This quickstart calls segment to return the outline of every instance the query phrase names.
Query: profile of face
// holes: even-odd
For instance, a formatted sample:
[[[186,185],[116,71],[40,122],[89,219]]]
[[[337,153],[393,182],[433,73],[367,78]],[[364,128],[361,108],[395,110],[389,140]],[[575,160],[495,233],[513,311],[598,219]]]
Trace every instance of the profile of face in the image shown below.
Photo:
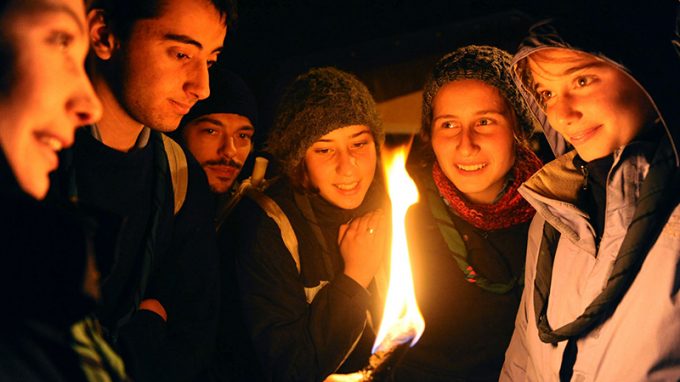
[[[534,83],[534,91],[538,94],[551,126],[564,136],[567,141],[572,144],[581,158],[589,161],[607,156],[636,137],[642,128],[654,118],[653,108],[649,99],[638,83],[629,75],[612,64],[589,54],[567,49],[554,48],[536,52],[529,56],[528,64]]]
[[[436,159],[444,174],[469,201],[479,204],[491,204],[502,190],[508,174],[515,161],[515,146],[513,133],[516,123],[515,113],[497,88],[479,80],[464,79],[449,82],[438,91],[433,100],[433,119],[431,129],[431,143]]]
[[[99,9],[92,9],[88,15],[89,28],[95,54],[102,60],[110,60],[113,66],[114,78],[108,78],[120,106],[133,121],[160,131],[172,131],[177,128],[181,119],[197,101],[207,98],[210,94],[208,69],[215,63],[222,48],[226,33],[226,21],[208,0],[165,0],[159,16],[153,18],[139,20],[133,25],[129,38],[123,40],[113,35]]]
[[[41,4],[23,8],[19,6],[2,20],[2,33],[14,48],[14,75],[9,94],[0,94],[0,144],[20,187],[27,193],[37,199],[43,199],[49,187],[48,174],[58,166],[57,152],[73,143],[75,130],[79,126],[95,122],[101,115],[101,105],[85,72],[84,61],[89,47],[85,24],[83,0],[43,0]]]
[[[229,113],[217,113],[204,115],[188,123],[182,130],[183,138],[189,150],[201,165],[207,175],[209,184],[213,193],[219,194],[227,192],[232,186],[249,154],[252,148],[252,139],[254,132],[254,128],[249,118],[241,115]]]
[[[330,203],[342,209],[354,209],[361,205],[375,175],[377,160],[377,151],[373,136],[369,128],[363,125],[352,125],[334,130],[318,139],[306,151],[304,160],[310,185],[319,190],[320,196]]]

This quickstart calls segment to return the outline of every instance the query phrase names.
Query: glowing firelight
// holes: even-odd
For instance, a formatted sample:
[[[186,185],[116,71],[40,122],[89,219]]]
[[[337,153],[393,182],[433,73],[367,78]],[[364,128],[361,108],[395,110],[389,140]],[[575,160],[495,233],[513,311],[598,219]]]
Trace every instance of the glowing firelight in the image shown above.
[[[410,341],[410,346],[414,345],[423,333],[425,324],[416,302],[405,230],[405,218],[408,208],[418,201],[418,192],[415,184],[406,171],[405,167],[407,148],[403,146],[383,153],[383,164],[388,185],[388,190],[392,205],[392,231],[390,273],[390,279],[382,321],[373,349],[374,353],[378,351],[386,351],[395,346]]]

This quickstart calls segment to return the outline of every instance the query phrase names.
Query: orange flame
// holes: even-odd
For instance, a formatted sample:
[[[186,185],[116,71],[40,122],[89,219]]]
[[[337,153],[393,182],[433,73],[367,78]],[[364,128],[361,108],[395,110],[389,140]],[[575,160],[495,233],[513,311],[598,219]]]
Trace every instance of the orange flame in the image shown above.
[[[392,236],[391,247],[390,280],[381,325],[373,348],[373,352],[389,349],[399,344],[410,341],[410,346],[414,345],[423,333],[425,326],[424,320],[417,305],[414,289],[405,229],[405,218],[408,208],[418,201],[419,195],[415,184],[406,171],[405,165],[408,148],[403,146],[393,150],[383,152],[383,165],[387,179],[388,191],[392,205]]]

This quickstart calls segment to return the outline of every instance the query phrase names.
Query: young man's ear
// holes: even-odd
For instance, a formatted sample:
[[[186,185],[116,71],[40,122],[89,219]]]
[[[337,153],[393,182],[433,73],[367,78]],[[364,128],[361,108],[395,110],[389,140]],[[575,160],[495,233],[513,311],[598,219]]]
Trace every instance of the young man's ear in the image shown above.
[[[117,45],[117,41],[112,31],[106,22],[103,9],[94,9],[89,11],[87,15],[88,31],[91,45],[91,49],[100,60],[107,60],[111,58],[113,52]]]

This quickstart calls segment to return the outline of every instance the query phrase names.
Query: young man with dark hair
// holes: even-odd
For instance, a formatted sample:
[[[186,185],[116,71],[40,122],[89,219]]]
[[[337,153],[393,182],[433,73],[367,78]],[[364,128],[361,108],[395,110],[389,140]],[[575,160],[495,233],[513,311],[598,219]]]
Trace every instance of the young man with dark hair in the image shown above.
[[[541,109],[538,116],[575,148],[544,167],[519,190],[537,211],[529,233],[524,290],[510,347],[507,351],[501,381],[641,381],[653,380],[676,381],[680,379],[680,234],[680,160],[678,145],[680,118],[680,67],[672,43],[676,1],[659,1],[638,6],[589,4],[587,9],[570,18],[557,19],[535,26],[515,57],[518,81]]]
[[[227,22],[231,8],[225,0],[137,0],[133,1],[96,1],[88,7],[87,28],[91,45],[89,69],[94,87],[103,104],[103,119],[78,132],[75,143],[59,173],[60,193],[84,205],[115,214],[125,220],[119,235],[116,255],[97,259],[102,271],[102,302],[98,316],[109,338],[122,355],[130,375],[137,381],[190,381],[208,365],[213,351],[219,303],[218,260],[212,219],[214,212],[205,176],[194,159],[161,133],[173,131],[195,103],[209,96],[209,67],[218,59],[227,31]]]

